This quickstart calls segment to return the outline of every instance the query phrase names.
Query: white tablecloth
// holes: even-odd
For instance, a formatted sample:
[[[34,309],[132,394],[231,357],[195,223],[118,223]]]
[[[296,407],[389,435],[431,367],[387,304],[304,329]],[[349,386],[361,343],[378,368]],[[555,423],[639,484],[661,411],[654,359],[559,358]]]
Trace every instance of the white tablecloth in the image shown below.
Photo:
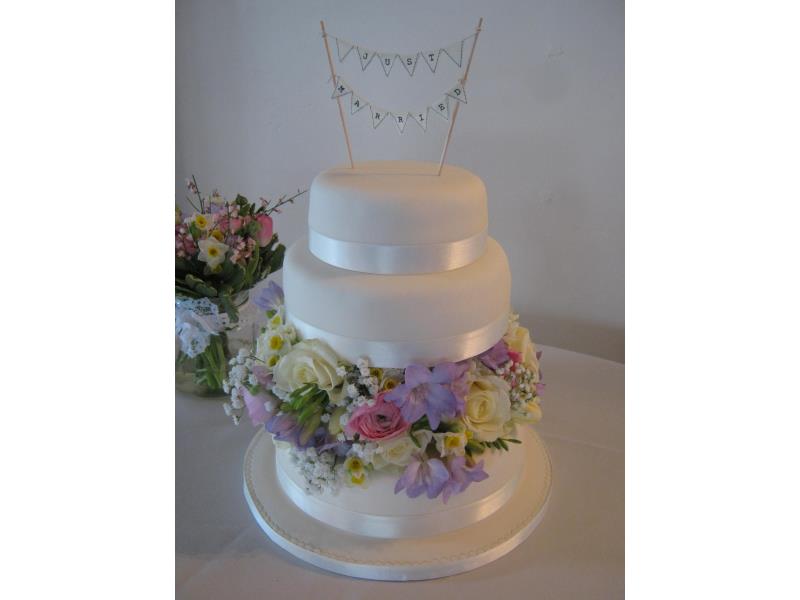
[[[624,594],[624,365],[556,348],[543,347],[542,370],[547,387],[543,402],[544,420],[536,427],[550,449],[553,466],[553,490],[545,520],[519,548],[497,561],[471,572],[437,580],[404,583],[357,580],[329,573],[303,563],[274,545],[251,517],[242,493],[242,457],[255,431],[247,421],[235,428],[223,413],[220,402],[176,394],[176,589],[178,598],[234,599],[239,598],[414,599],[439,598],[499,600],[503,598],[621,598]]]

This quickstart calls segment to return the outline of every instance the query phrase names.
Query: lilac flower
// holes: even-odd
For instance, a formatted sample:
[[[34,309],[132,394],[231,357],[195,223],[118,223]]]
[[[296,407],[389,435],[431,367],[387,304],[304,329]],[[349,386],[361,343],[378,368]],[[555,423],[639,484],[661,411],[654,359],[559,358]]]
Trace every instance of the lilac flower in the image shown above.
[[[415,498],[425,491],[428,498],[433,499],[439,495],[450,477],[450,473],[441,460],[437,458],[427,458],[422,454],[418,454],[407,466],[394,488],[395,495],[404,489],[410,498]]]
[[[466,467],[466,460],[464,456],[454,456],[449,459],[447,466],[449,473],[449,478],[446,482],[442,490],[442,498],[446,504],[451,495],[461,493],[473,482],[477,482],[487,479],[488,475],[483,469],[483,460],[471,467]]]
[[[252,368],[252,372],[260,386],[267,388],[271,386],[273,381],[272,375],[270,371],[266,366],[262,365],[256,365]]]
[[[387,393],[385,398],[399,407],[403,418],[407,423],[413,423],[420,419],[423,415],[427,415],[431,428],[436,430],[443,417],[452,418],[463,409],[463,398],[458,398],[451,388],[451,384],[465,373],[467,364],[443,363],[435,366],[432,372],[426,367],[418,365],[410,365],[405,370],[404,383]]]
[[[275,440],[288,442],[298,448],[307,448],[311,447],[320,448],[329,442],[328,432],[326,427],[319,427],[314,431],[309,433],[305,431],[305,427],[299,424],[293,415],[284,413],[280,413],[271,417],[265,424],[265,428],[269,433],[273,434]]]
[[[270,394],[264,392],[254,395],[246,387],[242,387],[242,395],[250,418],[254,426],[258,426],[266,423],[273,415],[277,404]]]
[[[478,359],[487,367],[494,371],[501,367],[503,365],[509,360],[508,345],[502,338],[491,348],[478,356]]]
[[[262,287],[254,297],[253,301],[257,307],[265,311],[276,310],[283,304],[284,294],[282,289],[278,284],[273,281],[270,281],[266,286]]]

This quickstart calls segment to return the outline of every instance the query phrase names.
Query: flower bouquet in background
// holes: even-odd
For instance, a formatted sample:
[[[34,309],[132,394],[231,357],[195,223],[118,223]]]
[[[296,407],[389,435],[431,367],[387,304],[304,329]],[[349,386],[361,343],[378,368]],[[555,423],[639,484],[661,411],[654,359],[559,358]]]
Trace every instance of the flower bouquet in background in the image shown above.
[[[176,383],[180,389],[204,395],[221,394],[231,354],[228,333],[239,326],[239,310],[248,300],[249,291],[258,283],[281,268],[285,249],[274,232],[272,214],[305,192],[300,192],[290,197],[284,196],[272,201],[261,198],[257,205],[239,194],[231,201],[225,199],[216,190],[209,196],[202,196],[193,176],[187,183],[192,196],[186,199],[194,210],[191,215],[185,215],[176,206],[175,229],[175,256],[176,334],[178,350],[176,361]]]
[[[287,446],[311,493],[336,489],[341,486],[365,487],[376,472],[390,472],[396,476],[395,492],[414,498],[424,493],[428,498],[441,497],[443,501],[488,477],[482,458],[485,453],[505,452],[520,441],[514,436],[516,427],[540,421],[540,395],[543,389],[538,354],[527,329],[518,324],[516,315],[510,315],[506,335],[485,353],[456,363],[444,362],[431,367],[411,364],[404,369],[375,368],[362,358],[354,364],[340,358],[323,340],[315,339],[300,340],[294,327],[286,321],[282,290],[272,281],[253,298],[257,306],[266,312],[267,320],[252,349],[243,348],[231,359],[229,375],[223,386],[230,396],[224,410],[237,424],[246,412],[254,425],[264,426],[277,443]]]

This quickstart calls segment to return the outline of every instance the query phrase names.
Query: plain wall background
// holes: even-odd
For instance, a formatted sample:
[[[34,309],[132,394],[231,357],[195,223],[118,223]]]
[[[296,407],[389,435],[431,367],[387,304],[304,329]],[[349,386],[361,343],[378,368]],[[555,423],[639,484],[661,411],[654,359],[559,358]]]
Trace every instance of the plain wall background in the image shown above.
[[[216,187],[228,198],[240,193],[252,199],[307,189],[317,172],[347,161],[335,100],[330,100],[329,72],[318,23],[324,18],[328,32],[374,49],[404,53],[439,47],[471,33],[481,15],[485,19],[467,84],[468,105],[461,107],[447,161],[471,170],[484,179],[489,195],[490,233],[506,248],[513,276],[512,303],[538,342],[624,361],[624,4],[622,0],[437,1],[396,1],[178,0],[176,19],[176,199],[186,197],[185,178],[194,173],[204,192]],[[414,109],[438,99],[459,77],[459,69],[444,55],[435,75],[420,62],[412,79],[398,63],[387,79],[377,61],[362,72],[355,53],[339,64],[332,46],[336,69],[360,94],[390,110]],[[402,137],[388,119],[373,132],[367,109],[348,118],[355,160],[405,158],[438,161],[448,124],[432,114],[427,134],[411,122]],[[276,218],[277,231],[287,245],[305,233],[308,202],[303,199]]]

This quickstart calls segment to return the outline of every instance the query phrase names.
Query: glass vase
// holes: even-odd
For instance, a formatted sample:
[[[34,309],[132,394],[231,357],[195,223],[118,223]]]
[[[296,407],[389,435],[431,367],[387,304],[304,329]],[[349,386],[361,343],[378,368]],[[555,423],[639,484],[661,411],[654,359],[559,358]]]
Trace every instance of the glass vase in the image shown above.
[[[180,350],[180,341],[176,339],[175,381],[177,390],[198,396],[212,398],[226,396],[222,383],[227,377],[230,360],[244,344],[248,335],[249,324],[244,311],[239,310],[239,322],[227,324],[218,334],[209,336],[207,345],[204,350],[192,357]],[[233,300],[237,310],[243,307],[248,299],[248,290],[236,295]],[[224,312],[220,304],[212,298],[211,302],[216,305],[220,315]]]

